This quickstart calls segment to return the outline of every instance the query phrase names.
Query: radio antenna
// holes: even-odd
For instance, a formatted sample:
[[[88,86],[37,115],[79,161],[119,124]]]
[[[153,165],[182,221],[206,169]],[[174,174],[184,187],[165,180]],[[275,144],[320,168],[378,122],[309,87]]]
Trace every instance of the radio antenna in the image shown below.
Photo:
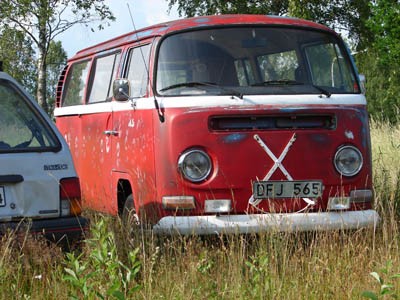
[[[151,90],[153,95],[155,108],[156,108],[159,119],[162,124],[165,121],[165,117],[163,112],[161,108],[155,95],[155,93],[152,81],[150,77],[150,75],[147,63],[142,50],[140,43],[139,42],[139,47],[142,59],[143,59],[144,64],[147,75],[147,77],[149,81]],[[137,40],[139,40],[139,38],[134,21],[129,4],[128,2],[127,4],[129,13],[133,27]]]

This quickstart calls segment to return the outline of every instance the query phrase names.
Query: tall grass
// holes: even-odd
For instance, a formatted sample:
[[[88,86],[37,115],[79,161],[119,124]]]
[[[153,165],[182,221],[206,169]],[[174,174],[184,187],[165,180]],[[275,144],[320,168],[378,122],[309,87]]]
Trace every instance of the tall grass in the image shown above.
[[[383,226],[389,231],[398,229],[397,223],[400,216],[400,163],[400,123],[396,125],[390,125],[387,123],[377,122],[372,119],[371,124],[372,152],[373,156],[374,185],[376,201],[376,205],[382,215]]]
[[[123,226],[119,219],[97,214],[91,215],[92,223],[91,235],[84,243],[80,251],[67,254],[63,253],[53,246],[47,246],[26,236],[15,237],[11,234],[3,238],[0,248],[0,299],[25,299],[230,299],[377,299],[400,294],[400,281],[397,277],[400,272],[399,241],[398,223],[399,219],[399,184],[400,162],[398,158],[400,143],[400,128],[372,121],[371,126],[376,206],[383,220],[377,230],[340,231],[307,233],[267,233],[259,235],[239,235],[204,237],[179,237],[153,236],[151,232],[133,232]]]

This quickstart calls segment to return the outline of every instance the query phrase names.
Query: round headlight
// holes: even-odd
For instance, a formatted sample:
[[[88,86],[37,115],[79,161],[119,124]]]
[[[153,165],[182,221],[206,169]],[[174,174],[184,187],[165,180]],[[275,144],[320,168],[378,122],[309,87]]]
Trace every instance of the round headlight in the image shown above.
[[[211,164],[211,160],[209,156],[203,150],[194,149],[185,152],[180,156],[178,162],[178,166],[181,172],[186,179],[193,182],[200,182],[206,179],[209,174],[210,174],[212,165]]]
[[[335,155],[334,162],[335,167],[337,171],[341,174],[345,176],[353,176],[357,174],[361,169],[363,164],[363,160],[361,152],[356,148],[352,146],[343,146],[338,149]]]

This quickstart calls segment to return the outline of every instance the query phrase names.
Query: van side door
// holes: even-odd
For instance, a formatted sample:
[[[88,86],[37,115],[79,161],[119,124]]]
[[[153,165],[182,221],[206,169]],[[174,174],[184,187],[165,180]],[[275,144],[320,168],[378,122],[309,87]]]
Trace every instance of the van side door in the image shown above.
[[[151,92],[151,84],[149,83],[150,71],[150,62],[151,45],[150,41],[135,45],[127,50],[124,68],[122,72],[122,76],[128,79],[130,84],[130,98],[126,101],[114,101],[113,122],[113,127],[119,132],[118,136],[114,136],[112,148],[114,149],[115,164],[113,177],[114,184],[121,178],[129,180],[132,186],[132,194],[136,203],[144,203],[150,199],[154,199],[155,182],[154,161],[154,138],[153,129],[154,105],[153,98],[150,98]]]
[[[91,69],[87,87],[85,112],[81,117],[82,122],[81,133],[81,154],[80,166],[83,195],[84,199],[89,202],[89,206],[95,209],[112,213],[115,208],[110,205],[112,197],[111,184],[111,170],[113,165],[112,146],[112,138],[119,133],[113,126],[112,99],[112,83],[116,76],[118,65],[120,58],[120,51],[113,51],[113,52],[101,55],[94,58]]]

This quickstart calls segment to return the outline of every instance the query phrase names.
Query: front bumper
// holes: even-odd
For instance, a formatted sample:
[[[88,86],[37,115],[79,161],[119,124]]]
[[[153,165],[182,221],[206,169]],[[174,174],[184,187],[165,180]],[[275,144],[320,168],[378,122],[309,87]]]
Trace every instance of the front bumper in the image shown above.
[[[15,230],[19,233],[24,232],[28,232],[32,234],[39,234],[54,242],[70,244],[75,241],[82,239],[84,235],[85,231],[87,231],[89,222],[86,218],[79,216],[73,217],[66,217],[50,219],[29,219],[18,221],[4,222],[0,223],[0,234],[3,234],[10,230]]]
[[[375,228],[379,222],[379,214],[374,210],[366,210],[362,211],[323,212],[311,213],[272,213],[266,214],[206,216],[181,216],[175,217],[171,216],[162,218],[153,228],[156,233],[189,235],[194,234],[204,235],[225,233],[229,234],[234,233],[254,233],[271,231],[282,232],[334,230],[341,229],[355,229],[367,227],[371,227]]]

